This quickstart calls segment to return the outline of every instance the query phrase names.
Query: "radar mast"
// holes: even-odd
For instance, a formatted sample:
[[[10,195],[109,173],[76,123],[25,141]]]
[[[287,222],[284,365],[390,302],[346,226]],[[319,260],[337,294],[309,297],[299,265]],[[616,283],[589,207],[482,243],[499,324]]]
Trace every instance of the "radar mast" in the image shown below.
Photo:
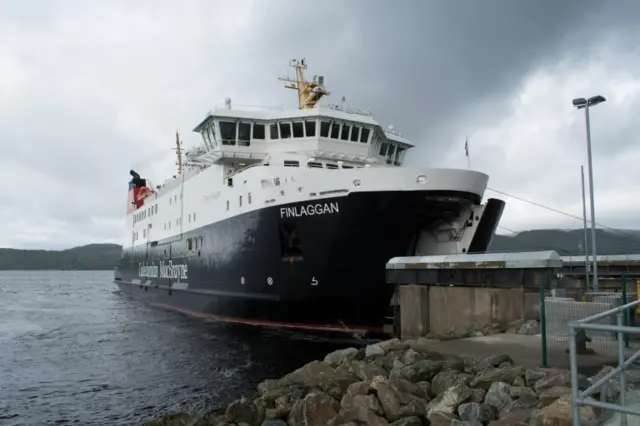
[[[178,175],[178,176],[182,174],[183,169],[182,154],[183,151],[182,147],[182,143],[180,140],[178,131],[176,131],[176,148],[174,148],[176,151],[177,157]]]
[[[326,91],[324,87],[324,77],[315,75],[311,81],[305,80],[304,72],[307,68],[304,57],[302,60],[298,60],[294,59],[290,61],[290,66],[296,69],[296,77],[295,79],[288,77],[280,77],[279,80],[285,81],[291,83],[285,85],[285,88],[293,89],[298,91],[299,105],[299,109],[310,109],[314,108],[319,100],[324,96],[330,95],[330,92]]]

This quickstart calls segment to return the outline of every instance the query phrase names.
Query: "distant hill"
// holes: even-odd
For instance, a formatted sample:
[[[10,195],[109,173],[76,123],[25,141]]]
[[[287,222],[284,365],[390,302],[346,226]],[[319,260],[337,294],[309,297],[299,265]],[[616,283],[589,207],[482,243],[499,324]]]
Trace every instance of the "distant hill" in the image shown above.
[[[495,235],[490,248],[491,252],[554,250],[561,256],[584,254],[584,229],[567,230],[549,229],[547,230],[537,230],[525,231],[510,235]],[[596,231],[597,255],[626,254],[640,254],[640,230],[624,230],[620,232],[598,229]],[[588,243],[589,253],[591,250],[591,232],[589,228],[588,233]]]
[[[38,250],[25,250],[0,248],[0,270],[113,270],[121,255],[121,246],[116,244],[91,244],[58,251]]]
[[[36,250],[24,250],[0,248],[0,270],[110,270],[115,267],[121,255],[121,246],[114,244],[91,244],[58,251]],[[556,250],[561,256],[583,254],[583,244],[584,234],[582,229],[569,230],[550,229],[526,231],[511,235],[495,235],[489,252],[502,252]],[[596,235],[598,254],[604,255],[611,254],[640,254],[640,230],[625,230],[620,233],[598,229]],[[589,249],[591,243],[589,234]]]

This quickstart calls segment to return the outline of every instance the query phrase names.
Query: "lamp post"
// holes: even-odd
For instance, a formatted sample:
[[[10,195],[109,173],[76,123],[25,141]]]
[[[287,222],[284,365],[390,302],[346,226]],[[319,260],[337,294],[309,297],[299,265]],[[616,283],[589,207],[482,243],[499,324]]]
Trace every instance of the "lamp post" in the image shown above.
[[[585,109],[587,143],[588,163],[590,198],[591,222],[592,245],[593,267],[593,288],[596,292],[599,290],[597,264],[596,235],[595,208],[594,191],[592,162],[590,129],[589,108],[607,100],[602,95],[597,95],[587,99],[583,98],[577,98],[572,101],[574,107],[578,109]]]
[[[585,277],[586,289],[588,292],[589,286],[589,271],[588,248],[588,242],[587,219],[586,206],[585,187],[584,170],[584,166],[581,165],[581,177],[582,193],[583,215],[584,239],[585,268]]]

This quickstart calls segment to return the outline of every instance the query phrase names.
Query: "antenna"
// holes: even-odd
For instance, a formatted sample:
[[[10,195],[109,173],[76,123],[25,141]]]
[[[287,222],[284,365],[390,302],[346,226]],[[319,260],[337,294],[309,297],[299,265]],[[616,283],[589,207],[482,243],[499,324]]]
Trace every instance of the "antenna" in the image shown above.
[[[176,150],[177,157],[178,175],[182,174],[183,165],[182,160],[182,152],[184,151],[182,148],[182,143],[180,140],[178,131],[176,131],[176,148],[173,149]]]
[[[288,77],[280,77],[279,80],[285,81],[291,83],[285,85],[285,88],[293,89],[298,91],[299,105],[299,109],[310,109],[314,108],[319,100],[324,96],[330,95],[330,92],[326,91],[324,87],[324,76],[316,76],[310,81],[305,80],[304,71],[308,68],[304,58],[299,61],[295,59],[290,60],[290,66],[296,69],[296,77],[295,79]]]

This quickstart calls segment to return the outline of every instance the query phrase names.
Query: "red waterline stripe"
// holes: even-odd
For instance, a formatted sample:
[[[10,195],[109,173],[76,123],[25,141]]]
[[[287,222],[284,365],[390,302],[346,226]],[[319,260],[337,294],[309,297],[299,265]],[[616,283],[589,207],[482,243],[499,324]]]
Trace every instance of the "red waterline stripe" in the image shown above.
[[[205,318],[210,318],[225,322],[242,324],[256,326],[262,326],[288,328],[295,329],[307,330],[344,332],[345,333],[366,331],[376,333],[383,333],[383,327],[344,326],[344,328],[327,325],[315,325],[299,323],[277,322],[262,320],[253,320],[217,315],[194,311],[168,304],[157,302],[149,302],[153,305],[163,307],[184,313],[193,316]]]

